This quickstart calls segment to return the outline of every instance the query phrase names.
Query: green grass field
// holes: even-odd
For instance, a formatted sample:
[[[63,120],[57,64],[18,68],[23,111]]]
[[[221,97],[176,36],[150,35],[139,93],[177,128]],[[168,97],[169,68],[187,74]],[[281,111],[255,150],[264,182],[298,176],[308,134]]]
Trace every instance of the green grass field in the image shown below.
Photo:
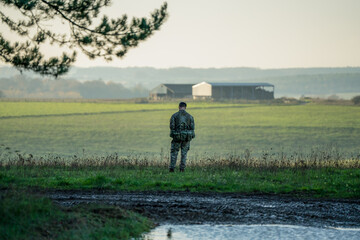
[[[0,102],[0,140],[2,157],[7,157],[17,151],[23,153],[39,155],[56,154],[63,156],[84,155],[106,155],[116,153],[120,155],[139,155],[143,154],[157,156],[169,154],[170,143],[169,130],[169,118],[177,109],[177,103],[150,103],[146,104],[107,102]],[[360,138],[360,109],[356,106],[323,105],[315,104],[282,106],[253,104],[188,102],[188,111],[194,116],[196,125],[196,138],[192,141],[189,159],[195,159],[199,156],[234,154],[243,154],[246,149],[250,150],[251,154],[260,155],[267,151],[291,153],[309,152],[314,149],[337,149],[342,155],[346,156],[359,154]]]
[[[169,118],[177,109],[177,103],[173,102],[140,104],[127,102],[13,102],[5,101],[0,103],[0,186],[6,189],[29,188],[52,189],[88,189],[97,188],[113,190],[163,190],[170,191],[177,190],[255,193],[297,194],[315,197],[342,198],[359,198],[360,134],[360,110],[358,106],[328,105],[310,103],[305,105],[242,104],[232,103],[188,102],[188,111],[194,116],[196,125],[196,138],[192,141],[188,159],[188,167],[185,173],[169,175],[168,170],[170,141],[169,132]]]

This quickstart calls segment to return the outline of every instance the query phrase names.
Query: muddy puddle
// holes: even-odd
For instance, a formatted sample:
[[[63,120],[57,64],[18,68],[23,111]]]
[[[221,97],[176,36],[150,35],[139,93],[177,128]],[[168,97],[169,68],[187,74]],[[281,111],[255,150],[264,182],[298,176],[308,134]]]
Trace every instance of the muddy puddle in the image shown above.
[[[54,201],[64,206],[70,206],[80,204],[94,203],[92,202],[117,205],[140,213],[152,219],[161,226],[174,225],[188,226],[186,225],[203,226],[218,225],[224,227],[230,225],[241,225],[243,229],[252,230],[244,226],[257,225],[279,225],[308,227],[325,229],[344,228],[360,228],[360,200],[330,200],[308,199],[300,199],[292,197],[272,195],[254,195],[232,194],[208,193],[208,194],[184,192],[112,192],[90,191],[55,191],[45,193]]]
[[[352,228],[320,228],[289,225],[211,225],[207,224],[199,225],[172,225],[166,224],[158,227],[143,236],[144,240],[186,240],[231,239],[287,239],[340,239],[355,240],[360,239],[360,228],[356,229]]]

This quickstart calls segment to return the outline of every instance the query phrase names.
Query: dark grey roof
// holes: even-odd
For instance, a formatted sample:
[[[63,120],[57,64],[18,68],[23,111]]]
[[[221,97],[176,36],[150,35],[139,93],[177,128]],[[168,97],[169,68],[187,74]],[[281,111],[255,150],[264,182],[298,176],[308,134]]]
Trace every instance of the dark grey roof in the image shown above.
[[[174,92],[179,93],[190,93],[191,95],[192,91],[192,86],[195,84],[162,84]]]
[[[245,86],[254,87],[261,86],[270,87],[274,87],[274,85],[267,83],[209,83],[210,85],[215,86]]]

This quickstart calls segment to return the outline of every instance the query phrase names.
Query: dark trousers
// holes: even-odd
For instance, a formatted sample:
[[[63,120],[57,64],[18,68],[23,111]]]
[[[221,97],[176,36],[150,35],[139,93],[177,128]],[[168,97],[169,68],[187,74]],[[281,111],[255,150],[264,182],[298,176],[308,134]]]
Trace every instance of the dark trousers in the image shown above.
[[[187,152],[189,151],[190,147],[190,141],[183,141],[177,142],[173,140],[172,139],[171,146],[171,154],[170,169],[174,169],[176,165],[177,158],[179,150],[181,149],[181,156],[180,169],[185,169],[186,164]]]

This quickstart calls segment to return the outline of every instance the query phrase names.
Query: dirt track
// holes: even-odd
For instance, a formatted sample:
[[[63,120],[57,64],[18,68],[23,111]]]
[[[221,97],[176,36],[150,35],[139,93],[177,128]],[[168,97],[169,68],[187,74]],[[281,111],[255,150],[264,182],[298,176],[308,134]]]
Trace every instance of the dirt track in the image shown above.
[[[60,204],[66,206],[95,202],[118,205],[124,208],[133,210],[151,218],[158,223],[189,224],[198,224],[202,223],[219,224],[286,224],[319,227],[360,227],[360,200],[337,200],[299,199],[293,197],[269,195],[247,195],[231,193],[227,194],[213,193],[165,192],[112,192],[90,191],[56,191],[46,193],[51,199]]]

